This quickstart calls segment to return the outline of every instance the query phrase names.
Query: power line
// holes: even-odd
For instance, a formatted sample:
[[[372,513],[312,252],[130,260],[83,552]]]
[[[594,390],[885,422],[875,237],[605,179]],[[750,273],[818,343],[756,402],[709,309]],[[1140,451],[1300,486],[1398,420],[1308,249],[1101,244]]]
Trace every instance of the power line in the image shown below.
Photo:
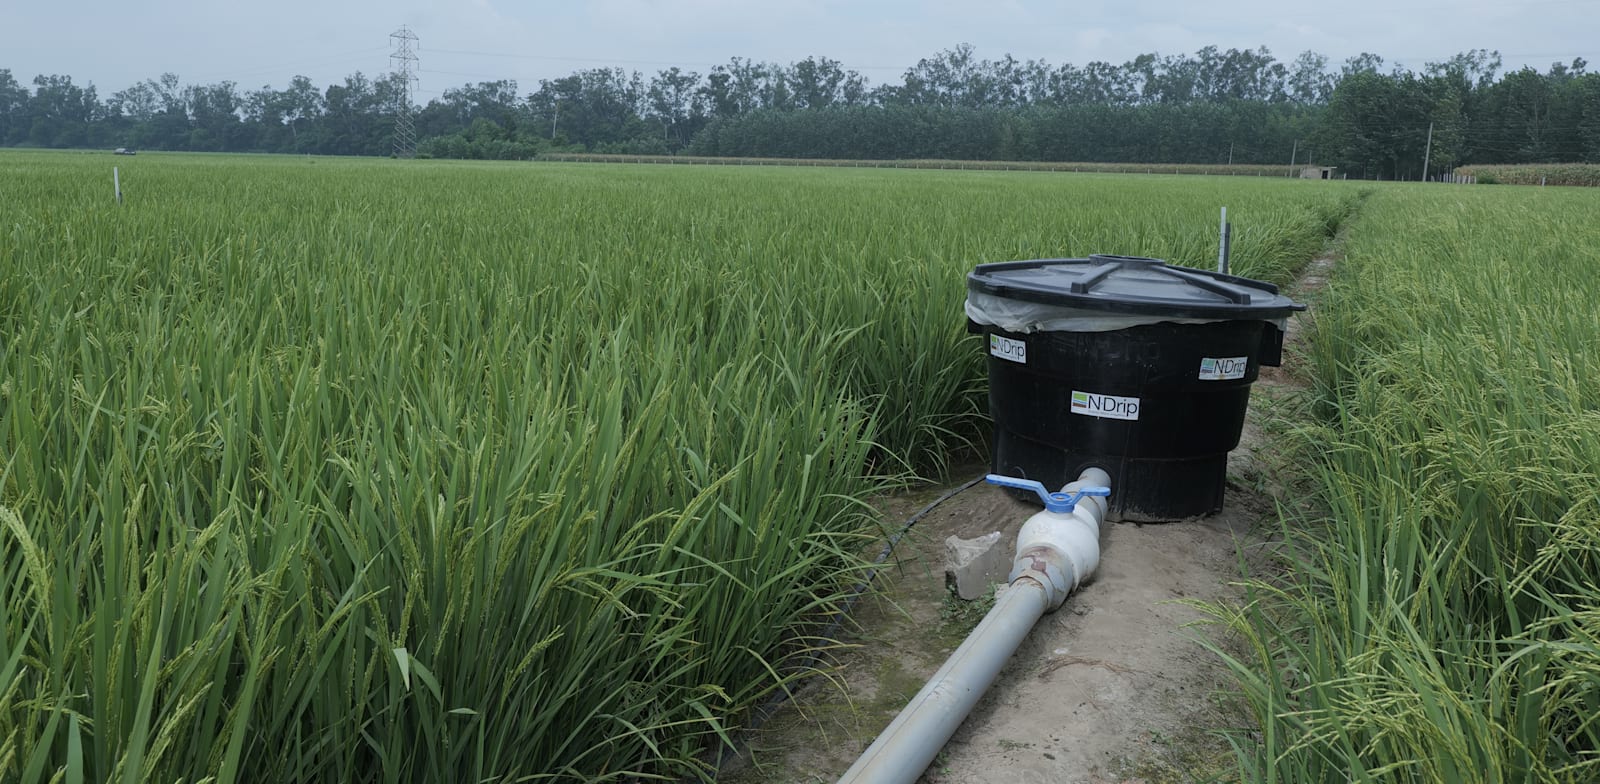
[[[490,79],[498,81],[518,81],[514,79],[506,79],[503,74],[489,74],[451,71],[431,69],[418,69],[421,73],[474,78]]]
[[[496,52],[442,49],[430,49],[430,53],[437,54],[507,58],[559,62],[576,62],[649,66],[668,66],[708,68],[724,67],[730,63],[714,63],[656,60],[638,60],[615,58],[605,58]],[[908,67],[900,66],[864,66],[839,63],[842,67],[857,71],[905,71]]]
[[[231,74],[231,78],[222,79],[228,81],[243,81],[242,77],[246,77],[277,72],[287,68],[299,68],[326,65],[356,60],[369,61],[372,54],[389,49],[389,45],[383,45],[305,59],[300,59],[252,68]],[[217,81],[219,80],[200,77],[199,81]]]

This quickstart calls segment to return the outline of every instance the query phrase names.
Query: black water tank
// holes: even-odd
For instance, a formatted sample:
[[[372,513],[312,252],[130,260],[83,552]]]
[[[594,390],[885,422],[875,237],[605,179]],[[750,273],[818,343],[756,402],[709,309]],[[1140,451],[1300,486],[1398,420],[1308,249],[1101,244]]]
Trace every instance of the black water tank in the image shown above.
[[[1272,284],[1220,273],[1170,266],[1157,259],[1097,255],[1084,259],[1052,259],[979,265],[967,278],[969,329],[985,334],[994,432],[992,467],[995,473],[1038,480],[1051,488],[1061,487],[1091,465],[1107,470],[1112,479],[1109,520],[1175,521],[1222,509],[1228,452],[1238,445],[1252,385],[1261,365],[1280,365],[1284,318],[1306,307],[1282,296]]]

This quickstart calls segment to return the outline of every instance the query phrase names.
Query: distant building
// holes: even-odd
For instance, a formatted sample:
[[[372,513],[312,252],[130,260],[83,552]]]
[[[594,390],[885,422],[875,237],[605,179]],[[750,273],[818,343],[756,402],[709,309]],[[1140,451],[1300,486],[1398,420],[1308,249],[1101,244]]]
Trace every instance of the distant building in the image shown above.
[[[1335,179],[1333,173],[1336,167],[1330,166],[1309,166],[1302,169],[1300,174],[1300,178],[1305,179],[1319,179],[1326,180]]]

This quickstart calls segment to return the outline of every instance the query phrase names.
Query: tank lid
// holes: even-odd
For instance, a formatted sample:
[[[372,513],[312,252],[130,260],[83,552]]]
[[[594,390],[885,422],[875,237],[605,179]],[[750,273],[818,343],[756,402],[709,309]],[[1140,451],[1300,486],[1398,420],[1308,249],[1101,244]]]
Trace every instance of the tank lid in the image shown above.
[[[1268,320],[1285,318],[1291,312],[1305,310],[1306,306],[1280,294],[1275,284],[1199,269],[1171,266],[1159,259],[1097,254],[1085,259],[1050,259],[981,264],[967,276],[968,290],[1022,301],[1120,313],[1199,319]]]

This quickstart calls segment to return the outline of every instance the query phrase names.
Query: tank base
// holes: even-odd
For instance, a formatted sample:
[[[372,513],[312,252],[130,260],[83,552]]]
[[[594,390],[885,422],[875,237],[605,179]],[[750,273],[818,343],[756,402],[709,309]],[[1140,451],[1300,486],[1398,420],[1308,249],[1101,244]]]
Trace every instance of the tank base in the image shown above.
[[[1111,477],[1112,490],[1106,519],[1110,521],[1171,522],[1214,514],[1222,509],[1226,486],[1227,453],[1162,459],[1077,453],[1020,436],[1004,429],[996,431],[991,467],[997,474],[1037,480],[1053,490],[1075,479],[1087,467],[1103,468]],[[1017,498],[1038,503],[1037,497],[1018,492],[1012,494]]]

